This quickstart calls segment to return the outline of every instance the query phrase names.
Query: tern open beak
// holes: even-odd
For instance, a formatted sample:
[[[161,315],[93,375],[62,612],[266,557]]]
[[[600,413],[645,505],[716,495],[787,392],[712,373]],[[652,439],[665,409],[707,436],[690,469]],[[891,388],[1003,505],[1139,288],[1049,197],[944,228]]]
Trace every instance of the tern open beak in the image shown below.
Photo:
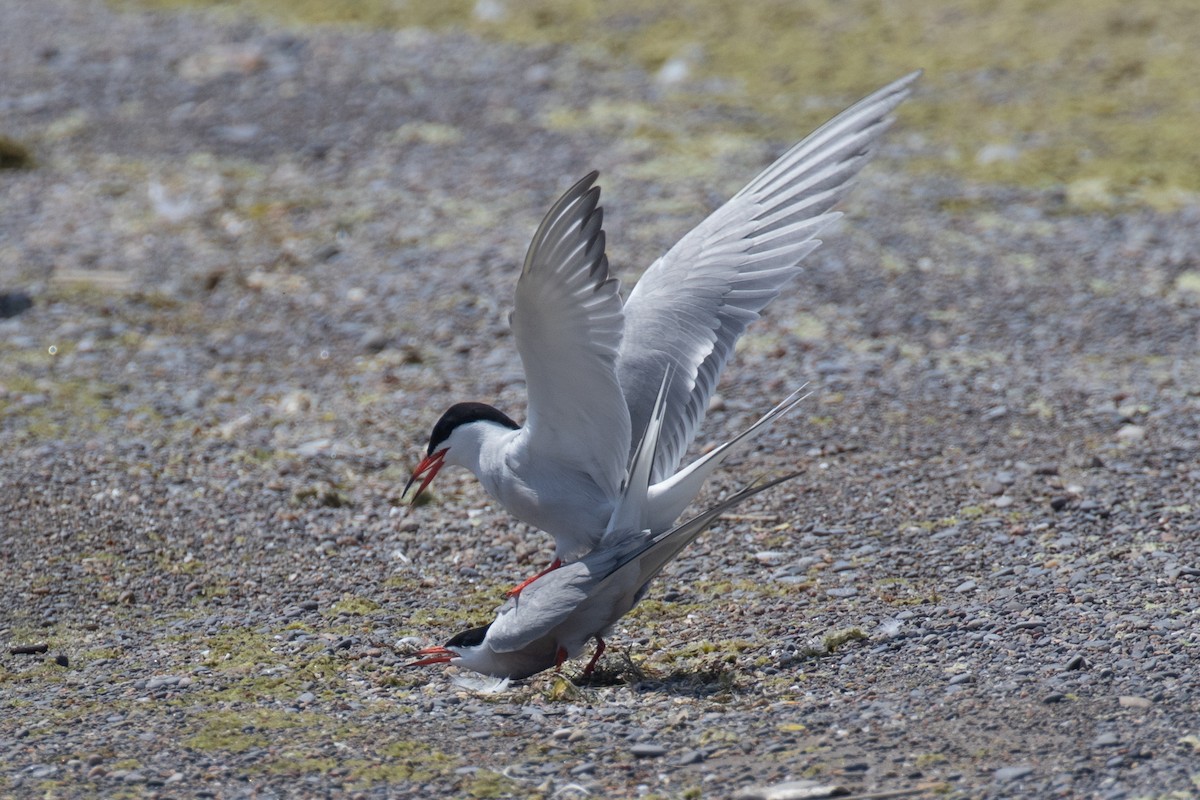
[[[415,655],[427,657],[417,661],[406,664],[405,667],[409,667],[422,666],[434,664],[445,664],[450,663],[453,659],[458,657],[456,653],[442,646],[435,646],[419,650]]]
[[[449,448],[444,448],[426,457],[420,462],[407,483],[401,496],[406,496],[413,483],[421,476],[427,472],[419,487],[412,497],[411,502],[415,503],[421,494],[433,480],[444,465],[444,459]]]

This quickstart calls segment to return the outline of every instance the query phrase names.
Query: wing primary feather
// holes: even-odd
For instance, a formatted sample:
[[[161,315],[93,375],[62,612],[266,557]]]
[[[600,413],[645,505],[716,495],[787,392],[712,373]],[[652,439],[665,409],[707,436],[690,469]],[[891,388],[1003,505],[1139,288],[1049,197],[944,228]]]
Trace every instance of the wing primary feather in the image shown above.
[[[631,431],[643,429],[651,414],[661,372],[669,364],[678,370],[669,394],[653,475],[658,482],[673,474],[703,420],[716,383],[743,330],[800,270],[800,261],[821,243],[816,235],[840,215],[830,209],[846,194],[852,179],[869,160],[881,135],[891,125],[891,112],[908,96],[920,72],[914,72],[875,92],[843,111],[780,157],[682,239],[644,273],[625,305],[625,324],[617,370],[631,417]]]

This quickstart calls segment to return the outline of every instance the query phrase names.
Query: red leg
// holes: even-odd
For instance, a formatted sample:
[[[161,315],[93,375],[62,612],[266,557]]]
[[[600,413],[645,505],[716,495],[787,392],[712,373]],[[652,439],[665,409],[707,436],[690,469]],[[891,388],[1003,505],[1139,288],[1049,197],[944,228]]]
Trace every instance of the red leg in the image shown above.
[[[520,592],[533,582],[552,571],[558,568],[562,565],[561,559],[556,558],[546,569],[527,579],[507,593],[506,597],[510,598],[519,596]]]
[[[560,646],[557,651],[556,656],[556,663],[555,668],[556,672],[561,672],[561,667],[568,655],[568,653],[566,649]]]
[[[590,676],[599,660],[606,648],[605,641],[596,635],[597,647],[593,656],[583,672],[582,677],[586,678]]]

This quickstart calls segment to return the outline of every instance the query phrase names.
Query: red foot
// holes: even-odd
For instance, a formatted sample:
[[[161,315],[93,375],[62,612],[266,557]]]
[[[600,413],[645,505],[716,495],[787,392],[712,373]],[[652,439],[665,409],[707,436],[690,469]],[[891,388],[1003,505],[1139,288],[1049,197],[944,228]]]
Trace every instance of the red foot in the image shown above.
[[[558,568],[562,565],[561,559],[556,558],[546,569],[527,579],[507,593],[506,597],[511,598],[519,596],[520,592],[532,583],[550,572]]]
[[[597,645],[596,651],[586,667],[582,675],[583,679],[589,677],[592,673],[601,656],[604,652],[606,648],[605,642],[598,636],[596,637]]]

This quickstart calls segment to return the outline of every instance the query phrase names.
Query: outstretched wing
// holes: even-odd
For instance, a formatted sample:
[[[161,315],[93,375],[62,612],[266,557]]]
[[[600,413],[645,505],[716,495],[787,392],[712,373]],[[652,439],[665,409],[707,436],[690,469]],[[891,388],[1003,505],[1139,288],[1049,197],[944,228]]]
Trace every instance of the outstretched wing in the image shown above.
[[[820,244],[816,234],[839,215],[829,210],[845,193],[851,180],[871,157],[875,143],[891,123],[890,112],[906,98],[920,73],[915,72],[872,94],[835,117],[790,150],[687,235],[646,271],[625,304],[625,329],[617,370],[631,417],[631,430],[638,436],[648,423],[664,371],[670,366],[674,372],[653,478],[657,482],[673,473],[701,423],[720,375],[744,329],[800,270],[799,262]]]
[[[533,237],[516,290],[515,310],[509,318],[526,376],[528,408],[524,434],[529,452],[552,463],[589,474],[610,497],[617,497],[630,447],[630,425],[627,407],[616,374],[616,363],[622,336],[623,316],[618,281],[609,275],[598,188],[593,186],[598,173],[592,172],[563,195],[547,214]]]

